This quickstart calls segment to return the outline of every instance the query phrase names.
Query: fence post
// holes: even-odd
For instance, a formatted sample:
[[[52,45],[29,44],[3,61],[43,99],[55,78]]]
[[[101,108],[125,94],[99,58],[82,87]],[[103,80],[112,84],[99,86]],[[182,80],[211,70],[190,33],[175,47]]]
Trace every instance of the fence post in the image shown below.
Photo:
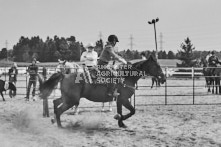
[[[165,105],[167,105],[167,83],[168,71],[168,67],[166,67],[165,70],[165,76],[166,74],[165,78],[166,76],[165,87]]]
[[[49,117],[49,113],[48,102],[48,97],[47,97],[43,99],[43,117]],[[44,82],[46,79],[44,76],[43,78]],[[38,78],[39,78],[39,77],[38,76]]]
[[[43,117],[49,117],[49,113],[48,104],[48,98],[44,98],[43,101]]]
[[[5,82],[7,79],[7,77],[6,77],[8,73],[7,73],[6,69],[6,65],[4,69],[5,69]],[[6,95],[6,90],[5,93]]]
[[[137,90],[134,90],[134,110],[135,108],[135,99],[136,95],[135,97],[135,91]]]
[[[195,102],[195,80],[194,67],[192,67],[192,73],[193,87],[193,106]]]
[[[27,88],[28,86],[27,87],[28,81],[28,74],[27,69],[28,69],[26,65],[26,94],[27,92]]]
[[[5,82],[7,79],[6,75],[7,77],[6,65],[4,69],[5,69]]]

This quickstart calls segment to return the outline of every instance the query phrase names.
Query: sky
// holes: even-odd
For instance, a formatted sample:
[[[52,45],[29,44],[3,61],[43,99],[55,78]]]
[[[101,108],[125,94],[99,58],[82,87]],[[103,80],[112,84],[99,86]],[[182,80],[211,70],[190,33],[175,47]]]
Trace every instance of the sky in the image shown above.
[[[221,7],[221,0],[0,0],[0,17],[1,21],[0,34],[0,48],[6,47],[6,41],[8,42],[7,46],[10,50],[18,41],[21,36],[29,37],[38,36],[44,40],[48,36],[52,38],[55,35],[66,38],[71,36],[75,36],[77,41],[82,42],[85,46],[90,42],[94,43],[101,37],[105,43],[109,35],[114,34],[118,36],[119,42],[117,45],[118,51],[129,49],[141,51],[156,49],[155,45],[154,26],[147,23],[156,18],[160,18],[156,25],[158,51],[162,49],[168,52],[169,50],[176,52],[181,49],[180,46],[188,36],[196,50],[203,51],[214,50],[221,51]]]

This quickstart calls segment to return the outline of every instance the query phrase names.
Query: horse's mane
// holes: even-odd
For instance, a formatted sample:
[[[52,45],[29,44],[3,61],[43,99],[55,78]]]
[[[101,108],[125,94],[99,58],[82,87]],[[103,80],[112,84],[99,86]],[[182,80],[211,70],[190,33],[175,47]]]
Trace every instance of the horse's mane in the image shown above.
[[[137,69],[138,69],[142,66],[145,61],[146,63],[146,60],[141,60],[143,61],[136,62],[132,64],[132,67],[136,68]]]
[[[133,67],[137,69],[140,69],[142,65],[150,59],[151,59],[156,62],[157,62],[157,59],[152,55],[151,55],[145,60],[143,60],[133,63],[132,66]]]

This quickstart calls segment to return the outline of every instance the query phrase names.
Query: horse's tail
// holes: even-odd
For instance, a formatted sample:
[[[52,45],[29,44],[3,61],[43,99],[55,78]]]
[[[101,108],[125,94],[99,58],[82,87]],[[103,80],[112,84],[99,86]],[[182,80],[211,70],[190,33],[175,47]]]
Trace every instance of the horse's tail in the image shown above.
[[[47,98],[52,92],[58,84],[60,80],[62,80],[64,76],[63,74],[59,72],[60,73],[55,73],[47,80],[40,85],[39,89],[40,93],[40,97],[43,99]]]

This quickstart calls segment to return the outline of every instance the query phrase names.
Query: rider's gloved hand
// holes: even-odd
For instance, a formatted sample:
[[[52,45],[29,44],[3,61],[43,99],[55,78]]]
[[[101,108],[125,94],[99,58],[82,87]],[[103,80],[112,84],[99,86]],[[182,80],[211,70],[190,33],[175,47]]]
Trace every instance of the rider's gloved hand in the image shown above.
[[[127,61],[126,60],[122,58],[123,59],[120,59],[121,62],[125,64],[127,64]]]

